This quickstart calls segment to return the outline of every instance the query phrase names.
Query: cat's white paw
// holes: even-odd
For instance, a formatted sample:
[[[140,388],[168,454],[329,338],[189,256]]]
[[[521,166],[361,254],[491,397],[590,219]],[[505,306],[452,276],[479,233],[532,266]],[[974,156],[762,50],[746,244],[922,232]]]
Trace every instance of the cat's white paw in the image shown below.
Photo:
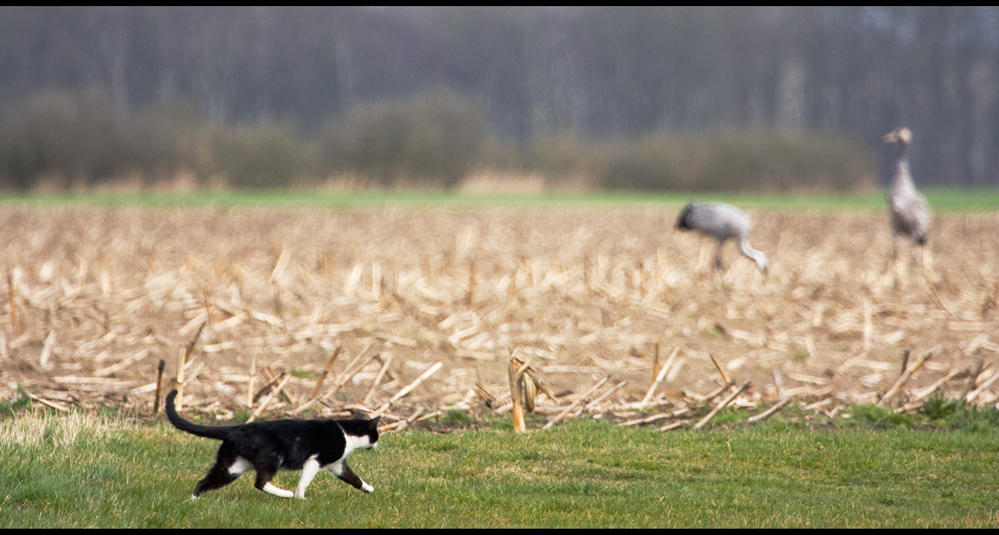
[[[268,482],[264,485],[262,490],[268,493],[279,497],[286,498],[291,498],[295,495],[290,491],[285,490],[277,487]]]
[[[294,498],[302,500],[305,500],[305,496],[304,492],[300,492],[296,491],[294,497]]]
[[[191,500],[193,501],[198,499],[199,497],[196,495],[192,494],[191,496]]]
[[[366,483],[362,483],[362,486],[360,490],[367,493],[371,493],[374,491],[374,487]]]

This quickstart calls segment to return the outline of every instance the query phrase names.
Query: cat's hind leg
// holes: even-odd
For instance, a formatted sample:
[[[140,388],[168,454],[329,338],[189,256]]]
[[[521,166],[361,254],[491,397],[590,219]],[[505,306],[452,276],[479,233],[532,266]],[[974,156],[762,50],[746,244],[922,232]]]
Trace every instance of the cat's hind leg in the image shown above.
[[[366,483],[362,480],[350,469],[345,460],[341,460],[325,467],[338,478],[363,492],[370,493],[374,491],[374,487]]]
[[[294,496],[296,498],[304,500],[305,498],[305,491],[318,473],[320,469],[320,464],[316,456],[311,457],[304,463],[300,480]]]
[[[205,492],[223,487],[234,481],[244,472],[252,468],[249,462],[235,454],[233,447],[229,444],[223,443],[218,452],[216,462],[203,479],[199,481],[192,495],[192,499],[196,499]]]

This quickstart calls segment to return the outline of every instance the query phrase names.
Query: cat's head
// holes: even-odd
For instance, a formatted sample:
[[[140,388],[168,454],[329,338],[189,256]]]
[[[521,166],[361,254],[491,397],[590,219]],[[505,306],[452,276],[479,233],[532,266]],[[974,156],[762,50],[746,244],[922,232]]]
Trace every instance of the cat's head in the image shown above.
[[[368,429],[368,437],[370,445],[369,448],[376,448],[378,439],[379,438],[378,425],[381,416],[379,416],[367,421]]]
[[[361,414],[355,414],[351,419],[351,434],[360,441],[361,447],[369,449],[376,448],[379,436],[378,427],[380,416],[370,419],[365,419]]]

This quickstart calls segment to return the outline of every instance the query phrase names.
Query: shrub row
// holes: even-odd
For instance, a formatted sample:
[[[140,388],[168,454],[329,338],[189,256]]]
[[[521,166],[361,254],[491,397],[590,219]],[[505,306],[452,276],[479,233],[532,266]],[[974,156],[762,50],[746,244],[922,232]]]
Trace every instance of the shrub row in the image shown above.
[[[374,187],[401,186],[451,188],[472,172],[493,171],[502,176],[541,175],[553,187],[580,186],[599,189],[709,191],[850,190],[873,185],[873,158],[870,151],[840,136],[743,128],[691,134],[657,133],[630,140],[584,140],[572,137],[545,138],[524,144],[498,140],[489,133],[486,117],[477,105],[447,92],[431,92],[411,100],[360,105],[318,133],[305,134],[289,122],[227,127],[206,123],[192,107],[177,103],[155,107],[127,117],[118,114],[104,99],[94,96],[45,95],[0,111],[0,187],[13,189],[90,187],[127,179],[150,185],[186,174],[194,177],[197,185],[220,184],[235,188],[261,188],[316,185],[333,177],[361,177],[360,183]]]

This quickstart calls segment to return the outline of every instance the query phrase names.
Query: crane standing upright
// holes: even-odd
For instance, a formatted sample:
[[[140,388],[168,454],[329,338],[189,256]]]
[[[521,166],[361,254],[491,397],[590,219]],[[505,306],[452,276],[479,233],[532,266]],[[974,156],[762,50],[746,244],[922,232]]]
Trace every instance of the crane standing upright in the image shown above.
[[[899,243],[902,236],[908,236],[913,244],[921,247],[926,244],[930,223],[930,215],[927,201],[916,189],[912,180],[908,158],[908,148],[912,138],[912,133],[908,128],[902,127],[882,136],[885,143],[896,143],[899,147],[899,154],[893,177],[885,198],[888,205],[893,236],[893,259],[897,260]]]

